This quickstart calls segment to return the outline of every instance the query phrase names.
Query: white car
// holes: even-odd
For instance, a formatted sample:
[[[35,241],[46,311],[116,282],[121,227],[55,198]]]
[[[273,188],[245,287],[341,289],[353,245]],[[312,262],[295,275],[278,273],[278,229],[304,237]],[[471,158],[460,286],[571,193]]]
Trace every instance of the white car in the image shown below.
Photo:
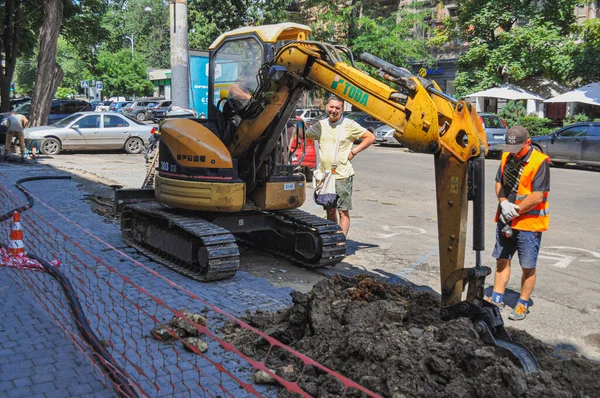
[[[308,108],[310,109],[296,109],[294,114],[298,117],[302,118],[308,126],[310,126],[316,122],[320,117],[324,115],[324,112],[318,109],[312,109]]]
[[[376,129],[375,131],[376,143],[379,143],[381,145],[387,145],[402,146],[402,144],[395,138],[393,134],[395,129],[387,125],[383,125]]]
[[[140,153],[143,147],[148,144],[151,135],[157,132],[155,128],[119,114],[111,112],[80,112],[69,116],[52,125],[29,128],[24,129],[25,142],[28,148],[35,144],[42,154],[51,155],[56,155],[65,150],[109,150],[122,149],[131,154]]]

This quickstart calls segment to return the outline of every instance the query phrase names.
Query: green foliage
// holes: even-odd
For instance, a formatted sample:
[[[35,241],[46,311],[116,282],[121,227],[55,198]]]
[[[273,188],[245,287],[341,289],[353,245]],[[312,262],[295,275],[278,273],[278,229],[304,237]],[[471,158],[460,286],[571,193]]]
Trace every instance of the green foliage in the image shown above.
[[[569,76],[569,82],[574,85],[580,86],[600,80],[600,19],[592,19],[585,22],[582,28],[580,36],[581,40],[576,49],[574,57],[574,66]]]
[[[32,92],[37,70],[37,52],[29,56],[23,56],[18,58],[15,70],[15,74],[13,79],[16,83],[16,91],[17,93],[30,95]]]
[[[569,125],[570,124],[584,122],[591,121],[591,118],[584,113],[577,113],[579,114],[570,115],[566,116],[564,120],[563,121],[563,126]]]
[[[290,15],[287,11],[293,0],[272,0],[268,1],[260,0],[188,0],[189,26],[188,42],[191,48],[206,50],[215,39],[221,34],[238,27],[282,22],[290,20]]]
[[[462,96],[506,82],[518,82],[530,77],[541,75],[563,83],[568,82],[576,67],[574,57],[581,45],[569,35],[577,29],[573,8],[581,0],[553,0],[531,1],[496,0],[466,0],[461,3],[461,10],[457,22],[448,21],[438,39],[457,37],[470,43],[468,51],[459,58],[459,72],[455,81],[457,95]]]
[[[160,68],[170,68],[170,48],[169,15],[168,3],[162,0],[129,0],[124,2],[114,2],[102,18],[102,26],[111,33],[101,45],[101,50],[115,53],[124,48],[131,50],[131,41],[126,36],[133,37],[135,55],[141,56],[149,67]]]
[[[531,137],[532,136],[537,136],[549,134],[556,129],[550,127],[552,120],[545,118],[540,118],[534,115],[528,115],[520,118],[517,124],[527,129]]]
[[[502,109],[498,114],[502,118],[507,122],[508,128],[518,125],[521,118],[527,116],[526,108],[521,101],[509,101]]]
[[[71,88],[67,88],[60,86],[62,87],[58,87],[55,96],[55,98],[61,99],[68,98],[72,98],[76,93],[77,95],[77,91]]]
[[[103,95],[109,96],[142,96],[152,94],[154,88],[147,76],[147,67],[142,57],[137,55],[132,58],[130,50],[122,49],[116,53],[102,52],[98,55],[98,63],[96,69],[96,80],[101,80],[104,85]]]
[[[428,36],[430,29],[424,18],[429,14],[423,11],[419,12],[405,10],[397,13],[392,13],[388,18],[364,16],[358,20],[357,35],[353,42],[352,49],[356,56],[363,52],[368,52],[398,66],[406,66],[411,62],[424,63],[428,66],[432,66],[435,60],[429,53],[427,43],[424,37]],[[419,33],[415,38],[417,31]]]
[[[59,37],[57,45],[57,63],[62,67],[64,75],[61,85],[62,88],[72,90],[76,93],[80,91],[83,93],[83,89],[80,88],[80,82],[83,80],[91,80],[92,74],[90,71],[86,62],[79,58],[77,49],[62,37]]]
[[[101,22],[104,15],[106,14],[109,2],[105,0],[63,0],[63,20],[61,25],[60,34],[63,40],[69,43],[77,56],[90,67],[93,67],[94,62],[94,55],[92,48],[103,41],[108,37],[109,31],[102,26]]]

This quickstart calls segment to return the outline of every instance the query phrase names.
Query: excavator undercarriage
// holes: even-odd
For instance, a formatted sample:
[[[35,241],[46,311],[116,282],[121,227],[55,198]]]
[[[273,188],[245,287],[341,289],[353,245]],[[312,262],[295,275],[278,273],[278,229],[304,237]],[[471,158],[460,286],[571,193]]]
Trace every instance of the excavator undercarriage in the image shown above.
[[[166,207],[154,201],[126,205],[121,214],[121,230],[125,242],[141,251],[147,256],[181,274],[196,280],[204,282],[226,279],[234,276],[239,266],[239,251],[236,241],[286,259],[291,262],[306,268],[316,268],[336,265],[346,256],[345,237],[337,224],[297,209],[274,212],[262,211],[250,211],[238,213],[210,213],[194,212]]]

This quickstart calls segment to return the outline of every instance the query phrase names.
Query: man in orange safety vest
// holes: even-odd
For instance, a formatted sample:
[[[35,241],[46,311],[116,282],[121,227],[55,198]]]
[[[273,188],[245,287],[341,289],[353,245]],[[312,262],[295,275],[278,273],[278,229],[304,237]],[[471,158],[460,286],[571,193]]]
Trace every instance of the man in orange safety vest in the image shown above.
[[[496,193],[499,203],[495,219],[497,223],[496,236],[496,243],[492,256],[497,259],[493,292],[486,300],[500,307],[504,307],[504,293],[510,277],[510,267],[513,256],[517,251],[522,271],[521,289],[520,298],[508,318],[514,320],[523,320],[529,312],[528,308],[531,294],[534,288],[536,279],[536,266],[541,240],[542,232],[548,230],[549,222],[548,194],[550,189],[549,157],[532,148],[528,131],[520,126],[514,126],[507,131],[502,159],[496,178]]]

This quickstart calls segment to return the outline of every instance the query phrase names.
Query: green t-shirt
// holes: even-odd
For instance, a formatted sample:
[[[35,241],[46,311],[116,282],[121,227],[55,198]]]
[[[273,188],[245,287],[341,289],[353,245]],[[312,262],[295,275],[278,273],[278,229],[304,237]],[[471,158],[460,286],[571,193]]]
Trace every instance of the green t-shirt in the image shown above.
[[[341,130],[340,137],[340,141],[337,158],[336,179],[343,179],[351,177],[355,174],[352,166],[348,158],[354,142],[364,134],[366,129],[353,120],[346,118],[342,118],[337,123],[331,124],[328,119],[321,120],[311,126],[306,132],[306,136],[319,141],[319,162],[318,167],[320,171],[330,170],[333,160],[337,137],[339,128]]]

